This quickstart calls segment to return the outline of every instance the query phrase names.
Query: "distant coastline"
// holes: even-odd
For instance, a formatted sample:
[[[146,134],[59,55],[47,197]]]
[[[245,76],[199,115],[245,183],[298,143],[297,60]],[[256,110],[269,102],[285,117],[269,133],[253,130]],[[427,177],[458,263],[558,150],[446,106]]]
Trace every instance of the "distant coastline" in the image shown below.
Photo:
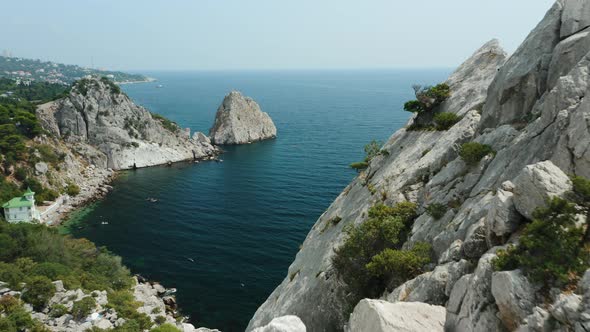
[[[136,84],[145,83],[156,82],[157,80],[156,78],[148,77],[147,77],[146,78],[142,80],[124,81],[120,82],[116,82],[116,84],[121,85]]]

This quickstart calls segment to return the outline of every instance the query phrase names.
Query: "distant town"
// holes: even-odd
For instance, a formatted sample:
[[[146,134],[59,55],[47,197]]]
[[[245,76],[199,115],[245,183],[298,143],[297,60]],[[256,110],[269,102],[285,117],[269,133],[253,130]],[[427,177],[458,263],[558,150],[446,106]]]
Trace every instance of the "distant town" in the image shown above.
[[[117,83],[129,83],[150,81],[151,79],[143,75],[137,74],[131,74],[118,71],[113,71],[83,67],[75,65],[68,65],[47,61],[43,61],[36,59],[30,59],[13,57],[10,51],[5,50],[0,57],[0,77],[10,78],[16,81],[16,85],[30,85],[31,82],[44,82],[56,84],[69,85],[73,82],[89,75],[105,76]]]

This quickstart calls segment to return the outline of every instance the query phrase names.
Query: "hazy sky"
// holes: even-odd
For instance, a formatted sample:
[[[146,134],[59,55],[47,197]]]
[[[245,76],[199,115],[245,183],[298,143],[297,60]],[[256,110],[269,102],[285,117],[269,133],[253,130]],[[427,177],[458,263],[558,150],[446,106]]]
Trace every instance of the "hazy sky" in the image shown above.
[[[3,0],[0,16],[0,50],[8,49],[16,56],[28,57],[89,66],[92,58],[96,67],[133,70],[232,69],[293,69],[423,67],[452,67],[460,63],[482,44],[492,38],[499,38],[506,50],[512,52],[549,9],[554,0],[410,0],[187,0]]]

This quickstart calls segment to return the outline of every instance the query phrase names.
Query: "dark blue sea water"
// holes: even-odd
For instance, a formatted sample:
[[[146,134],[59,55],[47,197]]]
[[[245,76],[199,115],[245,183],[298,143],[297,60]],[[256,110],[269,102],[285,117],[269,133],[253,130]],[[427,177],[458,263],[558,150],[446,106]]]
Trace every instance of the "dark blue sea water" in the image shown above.
[[[242,72],[172,72],[150,73],[159,82],[123,86],[124,91],[138,103],[191,129],[207,132],[213,121],[216,109],[226,93],[235,88],[254,98],[273,119],[278,129],[278,139],[250,145],[227,147],[222,163],[178,164],[171,167],[156,167],[123,173],[114,185],[115,190],[85,216],[81,228],[73,227],[73,236],[87,238],[123,257],[124,263],[134,272],[177,288],[179,305],[195,325],[231,331],[242,331],[257,308],[281,281],[311,226],[356,174],[347,165],[363,158],[363,146],[372,139],[385,140],[406,122],[410,114],[401,110],[403,102],[412,98],[412,83],[433,84],[445,79],[449,70],[390,70],[386,71]],[[149,197],[160,199],[156,204],[145,200]]]

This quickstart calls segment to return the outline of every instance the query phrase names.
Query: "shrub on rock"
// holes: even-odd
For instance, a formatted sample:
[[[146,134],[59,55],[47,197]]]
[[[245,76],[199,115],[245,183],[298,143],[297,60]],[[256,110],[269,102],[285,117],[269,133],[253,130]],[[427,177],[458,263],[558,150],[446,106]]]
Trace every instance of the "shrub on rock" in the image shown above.
[[[436,126],[436,130],[442,131],[450,129],[451,127],[461,120],[461,117],[460,117],[453,113],[447,112],[443,112],[435,114],[434,118],[434,122]]]
[[[465,163],[472,166],[477,164],[483,157],[496,152],[488,145],[475,142],[469,142],[463,144],[460,148],[459,153],[460,157],[465,161]]]
[[[55,293],[55,287],[52,283],[51,280],[46,277],[42,276],[33,276],[26,280],[26,284],[25,289],[22,295],[22,299],[26,302],[32,305],[34,308],[39,309],[45,307],[49,300]]]
[[[75,319],[79,320],[84,318],[91,314],[96,307],[96,302],[94,298],[90,297],[85,297],[80,300],[73,303],[71,312],[74,318]]]

